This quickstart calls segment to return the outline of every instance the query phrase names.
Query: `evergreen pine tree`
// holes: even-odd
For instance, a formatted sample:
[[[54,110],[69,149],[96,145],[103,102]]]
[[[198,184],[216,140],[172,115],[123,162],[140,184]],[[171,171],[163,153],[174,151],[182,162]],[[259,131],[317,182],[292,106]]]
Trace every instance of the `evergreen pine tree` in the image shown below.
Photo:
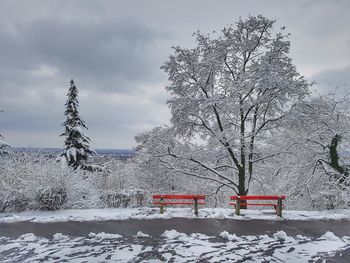
[[[84,163],[87,159],[89,155],[93,155],[97,153],[89,146],[90,138],[83,133],[82,128],[87,129],[86,123],[80,118],[78,109],[79,107],[78,95],[78,91],[72,78],[70,83],[70,87],[67,96],[67,101],[65,104],[66,109],[64,115],[66,116],[66,120],[61,125],[65,127],[65,131],[59,136],[66,136],[65,145],[60,157],[64,157],[66,159],[68,166],[72,167],[75,169],[79,168],[84,169],[90,169]]]

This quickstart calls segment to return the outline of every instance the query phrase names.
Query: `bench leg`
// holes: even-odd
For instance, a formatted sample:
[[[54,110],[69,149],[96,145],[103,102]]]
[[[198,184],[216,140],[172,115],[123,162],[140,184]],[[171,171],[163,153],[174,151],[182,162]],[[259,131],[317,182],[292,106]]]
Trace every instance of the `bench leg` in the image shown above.
[[[161,202],[160,209],[160,214],[163,214],[164,212],[164,206],[163,202],[164,202],[163,198],[160,198],[160,204]]]
[[[278,198],[276,210],[277,215],[280,217],[282,217],[282,208],[283,210],[282,203],[282,199],[280,198]]]
[[[198,217],[198,199],[194,199],[194,212],[197,217]]]
[[[235,209],[235,213],[236,215],[240,215],[240,200],[239,197],[236,201]]]

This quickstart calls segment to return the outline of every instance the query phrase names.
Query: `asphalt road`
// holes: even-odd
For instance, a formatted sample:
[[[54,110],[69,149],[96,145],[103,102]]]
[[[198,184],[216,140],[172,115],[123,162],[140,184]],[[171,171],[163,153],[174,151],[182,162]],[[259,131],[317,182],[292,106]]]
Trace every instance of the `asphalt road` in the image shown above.
[[[137,220],[133,219],[127,220],[103,221],[77,222],[36,223],[31,222],[5,223],[0,224],[0,235],[12,238],[16,238],[21,235],[27,233],[33,233],[37,236],[48,238],[52,238],[55,233],[60,233],[72,236],[85,236],[92,232],[97,233],[102,232],[119,234],[131,240],[134,235],[139,231],[141,231],[152,236],[152,242],[156,243],[161,240],[161,234],[166,230],[174,229],[187,234],[196,233],[200,233],[212,236],[219,236],[219,232],[226,231],[230,233],[234,233],[238,236],[245,235],[261,235],[266,234],[271,236],[274,233],[281,230],[292,236],[301,235],[312,237],[319,237],[329,231],[340,237],[345,236],[350,236],[350,221],[323,220],[311,221],[294,221],[290,220],[280,221],[252,220],[212,219],[191,219],[176,218],[172,219],[159,219]],[[325,262],[350,263],[350,250],[346,250]]]
[[[350,236],[350,221],[321,220],[313,221],[296,221],[292,220],[280,221],[252,220],[212,219],[191,219],[175,218],[173,219],[155,219],[139,220],[135,219],[125,220],[101,221],[79,222],[36,223],[30,222],[8,223],[0,223],[0,235],[16,238],[25,233],[34,233],[35,235],[49,238],[56,233],[60,233],[73,236],[83,236],[93,232],[97,233],[99,232],[114,233],[122,235],[126,237],[135,235],[139,230],[154,237],[160,237],[164,231],[173,229],[187,234],[194,233],[200,233],[208,235],[217,236],[220,232],[225,231],[239,235],[252,235],[271,234],[281,230],[285,231],[289,235],[295,236],[299,234],[314,237],[319,237],[329,230],[339,237],[346,236]]]

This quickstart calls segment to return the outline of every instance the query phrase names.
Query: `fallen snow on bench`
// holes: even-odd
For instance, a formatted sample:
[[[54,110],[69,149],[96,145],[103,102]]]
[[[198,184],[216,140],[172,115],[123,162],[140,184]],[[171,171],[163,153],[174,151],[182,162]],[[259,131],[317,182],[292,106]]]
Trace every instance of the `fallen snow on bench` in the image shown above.
[[[0,213],[0,223],[22,222],[25,221],[45,223],[50,222],[83,221],[96,221],[115,220],[138,219],[142,219],[195,218],[192,208],[167,208],[164,214],[159,214],[159,208],[117,208],[113,209],[72,209],[52,211],[27,211],[19,213]],[[204,208],[199,210],[199,218],[233,219],[238,220],[263,219],[266,220],[350,220],[350,209],[319,211],[304,211],[284,210],[282,218],[277,217],[274,210],[241,210],[241,216],[236,216],[233,209],[215,208]]]
[[[92,233],[83,237],[74,237],[57,233],[50,239],[38,237],[31,233],[22,235],[15,239],[0,236],[0,258],[2,262],[87,262],[142,262],[179,262],[195,262],[199,261],[208,262],[259,262],[314,262],[324,259],[344,250],[350,248],[350,237],[337,237],[331,231],[318,238],[312,238],[299,235],[295,237],[289,236],[284,231],[279,231],[270,236],[266,235],[250,236],[237,236],[233,233],[223,232],[215,236],[194,233],[189,235],[172,230],[167,230],[162,234],[162,238],[154,239],[146,234],[140,232],[133,238],[129,239],[116,234],[100,233]]]

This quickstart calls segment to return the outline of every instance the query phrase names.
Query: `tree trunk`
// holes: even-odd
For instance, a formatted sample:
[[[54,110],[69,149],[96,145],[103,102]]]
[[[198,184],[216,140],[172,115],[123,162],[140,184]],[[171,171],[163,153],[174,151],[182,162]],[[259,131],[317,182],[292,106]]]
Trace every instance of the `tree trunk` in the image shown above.
[[[239,187],[238,191],[240,196],[244,196],[247,194],[245,182],[246,180],[246,152],[245,131],[245,122],[243,106],[243,101],[241,97],[240,102],[240,143],[241,143],[240,147],[241,167],[240,166],[238,177],[239,175]],[[247,209],[246,202],[247,204],[246,200],[241,200],[240,205],[241,203],[241,209]]]
[[[244,169],[240,169],[238,176],[239,176],[239,187],[238,192],[239,196],[246,196],[248,191],[246,190],[245,185],[245,171]],[[240,201],[241,207],[239,208],[243,209],[247,209],[247,206],[245,205],[247,202],[246,200],[242,200]]]
[[[339,173],[341,174],[334,177],[338,180],[338,184],[343,184],[346,179],[349,175],[349,173],[348,168],[340,165],[339,162],[339,156],[337,150],[338,144],[339,144],[341,140],[341,136],[337,134],[332,138],[331,144],[329,147],[330,162],[330,166]]]

